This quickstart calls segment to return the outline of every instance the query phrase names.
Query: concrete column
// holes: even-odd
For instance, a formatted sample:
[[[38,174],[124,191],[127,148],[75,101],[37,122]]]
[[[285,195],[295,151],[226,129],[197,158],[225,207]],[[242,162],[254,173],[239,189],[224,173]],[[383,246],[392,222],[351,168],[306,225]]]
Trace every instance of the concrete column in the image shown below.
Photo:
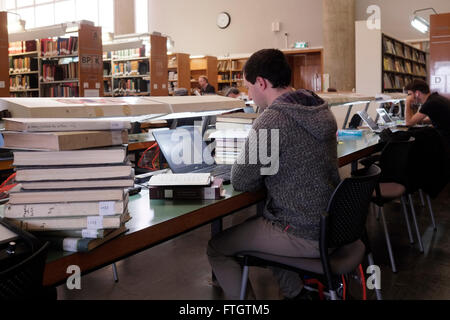
[[[323,38],[324,44],[324,74],[329,74],[329,86],[335,88],[339,91],[351,91],[355,86],[355,0],[323,0],[323,30],[324,34]]]
[[[114,11],[115,20],[115,24],[114,33],[117,35],[127,34],[131,34],[135,33],[135,9],[134,0],[115,0],[114,5],[115,13]]]

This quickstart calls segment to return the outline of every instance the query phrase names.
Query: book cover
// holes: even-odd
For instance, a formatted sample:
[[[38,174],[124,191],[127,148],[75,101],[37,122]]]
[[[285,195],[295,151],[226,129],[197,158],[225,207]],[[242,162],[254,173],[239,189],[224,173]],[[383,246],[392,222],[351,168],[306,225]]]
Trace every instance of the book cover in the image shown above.
[[[150,199],[164,199],[169,200],[176,199],[189,199],[212,200],[221,199],[223,196],[223,179],[215,178],[210,186],[169,186],[159,187],[149,186],[149,195]]]
[[[64,132],[43,132],[35,133],[13,132],[11,131],[3,133],[4,141],[4,148],[15,149],[50,150],[48,151],[65,151],[82,149],[87,148],[94,148],[126,144],[128,143],[128,130],[123,130],[121,131],[86,131]]]
[[[217,116],[217,122],[228,122],[237,123],[252,124],[254,121],[258,116],[258,114],[254,113],[244,113],[240,112],[238,113],[225,114],[223,115]]]
[[[5,131],[17,131],[40,132],[54,132],[77,131],[89,131],[112,130],[122,130],[131,128],[131,124],[129,121],[119,120],[89,119],[82,119],[52,118],[4,118]]]
[[[39,163],[39,166],[69,166],[73,165],[116,164],[125,163],[127,159],[126,147],[116,147],[112,148],[92,149],[85,150],[63,151],[13,151],[14,159],[13,166],[35,166]]]
[[[128,203],[128,194],[126,194],[124,200],[116,201],[105,201],[83,202],[53,203],[47,203],[19,204],[15,205],[10,203],[6,204],[4,214],[5,218],[15,219],[20,218],[48,218],[82,216],[104,216],[119,215],[126,211]]]

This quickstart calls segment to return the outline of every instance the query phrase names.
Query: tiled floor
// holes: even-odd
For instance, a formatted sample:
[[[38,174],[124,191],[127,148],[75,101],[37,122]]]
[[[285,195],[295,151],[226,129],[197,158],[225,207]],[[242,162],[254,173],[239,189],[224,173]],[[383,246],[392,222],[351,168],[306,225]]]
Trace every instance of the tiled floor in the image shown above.
[[[211,285],[211,271],[206,256],[206,245],[210,235],[210,228],[206,226],[117,263],[120,280],[117,284],[113,280],[112,268],[110,266],[82,277],[82,290],[69,291],[64,285],[58,288],[58,299],[115,299],[196,300],[223,299],[221,290]],[[428,210],[421,206],[418,195],[415,196],[419,224],[425,248],[424,254],[419,252],[417,244],[410,246],[403,216],[400,211],[400,203],[394,203],[386,207],[386,216],[398,269],[397,275],[391,272],[381,221],[377,221],[373,215],[369,216],[368,229],[374,253],[375,263],[381,267],[383,299],[450,299],[450,185],[437,198],[432,201],[437,223],[437,231],[433,230]],[[280,299],[278,288],[269,271],[262,269],[251,269],[250,274],[257,299]],[[255,212],[254,208],[225,219],[225,227],[233,223],[238,223]],[[373,292],[368,295],[373,300]]]

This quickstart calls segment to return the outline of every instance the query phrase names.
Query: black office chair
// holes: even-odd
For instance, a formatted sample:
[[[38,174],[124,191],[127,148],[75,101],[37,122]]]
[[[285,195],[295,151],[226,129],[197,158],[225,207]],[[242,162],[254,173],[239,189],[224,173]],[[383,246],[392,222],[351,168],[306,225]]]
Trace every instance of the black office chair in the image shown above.
[[[45,263],[50,242],[46,242],[42,247],[29,257],[11,268],[4,271],[0,272],[0,300],[27,300],[29,299],[40,300],[49,298],[49,289],[42,286]]]
[[[245,297],[248,278],[248,270],[250,265],[265,266],[275,266],[295,271],[302,275],[310,275],[325,279],[331,298],[337,301],[337,290],[340,285],[340,275],[344,275],[354,271],[361,264],[366,253],[371,256],[370,248],[367,244],[365,225],[371,198],[377,184],[381,171],[379,167],[374,165],[369,168],[356,171],[353,176],[342,181],[332,195],[326,212],[320,218],[320,238],[319,242],[320,252],[320,258],[315,259],[290,257],[266,254],[258,252],[240,252],[237,257],[243,259],[243,273],[240,297],[242,301]],[[378,290],[377,297],[381,300],[381,294]],[[329,255],[329,248],[334,248],[333,252]],[[373,258],[369,263],[373,264]]]

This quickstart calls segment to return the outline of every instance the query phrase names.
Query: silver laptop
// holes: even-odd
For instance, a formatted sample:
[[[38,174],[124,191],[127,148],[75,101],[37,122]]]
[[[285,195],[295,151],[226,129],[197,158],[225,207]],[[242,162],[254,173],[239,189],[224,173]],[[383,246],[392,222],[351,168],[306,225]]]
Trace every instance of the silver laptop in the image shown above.
[[[392,119],[384,108],[378,108],[376,110],[378,114],[384,123],[388,125],[395,124],[395,121]]]
[[[371,118],[367,112],[363,110],[364,111],[358,111],[357,113],[366,124],[371,130],[372,132],[379,133],[382,131],[375,121]]]

